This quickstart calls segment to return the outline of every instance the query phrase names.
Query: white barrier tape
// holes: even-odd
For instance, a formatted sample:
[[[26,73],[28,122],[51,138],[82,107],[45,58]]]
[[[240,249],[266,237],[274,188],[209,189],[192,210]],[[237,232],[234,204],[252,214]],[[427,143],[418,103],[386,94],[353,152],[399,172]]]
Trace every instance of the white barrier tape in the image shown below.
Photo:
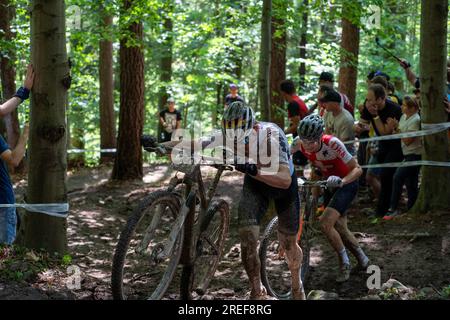
[[[116,149],[69,149],[68,148],[67,153],[114,153],[118,150]]]
[[[17,204],[0,204],[0,208],[22,208],[26,210],[31,212],[40,213],[55,217],[62,218],[67,218],[69,210],[69,203],[58,203],[36,204],[21,204],[15,203]]]
[[[361,165],[361,168],[386,168],[401,167],[422,166],[431,166],[446,167],[450,167],[450,162],[428,161],[430,160],[421,160],[419,161],[407,161],[392,163],[377,164]]]
[[[423,130],[396,134],[383,136],[378,136],[369,138],[359,139],[348,141],[342,142],[345,144],[352,144],[356,142],[362,142],[375,141],[388,140],[406,138],[415,137],[419,137],[438,133],[444,131],[450,127],[450,121],[445,123],[433,124],[422,124]]]

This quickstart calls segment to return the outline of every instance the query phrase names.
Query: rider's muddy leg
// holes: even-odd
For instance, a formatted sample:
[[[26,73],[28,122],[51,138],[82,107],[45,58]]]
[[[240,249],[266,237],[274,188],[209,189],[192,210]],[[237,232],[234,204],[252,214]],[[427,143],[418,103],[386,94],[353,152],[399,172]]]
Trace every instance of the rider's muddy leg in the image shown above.
[[[332,208],[327,207],[324,212],[320,218],[320,226],[323,233],[327,238],[329,242],[337,254],[339,259],[340,265],[349,264],[348,258],[345,252],[345,248],[342,240],[340,234],[336,231],[335,227],[336,223],[340,216],[339,212]]]
[[[298,300],[306,300],[302,282],[300,276],[300,270],[303,257],[302,251],[297,242],[297,235],[287,235],[281,232],[278,232],[278,236],[281,246],[285,251],[286,255],[285,255],[287,262],[291,275],[291,281],[292,295],[293,299]]]
[[[248,226],[239,228],[239,232],[241,243],[241,257],[244,267],[249,279],[251,288],[251,297],[259,296],[266,293],[261,282],[260,268],[261,266],[259,257],[257,249],[257,244],[259,237],[259,226]]]
[[[357,240],[354,236],[352,232],[348,229],[347,216],[341,216],[337,221],[334,228],[338,231],[345,246],[355,257],[357,259],[360,266],[366,266],[368,259],[364,253]]]

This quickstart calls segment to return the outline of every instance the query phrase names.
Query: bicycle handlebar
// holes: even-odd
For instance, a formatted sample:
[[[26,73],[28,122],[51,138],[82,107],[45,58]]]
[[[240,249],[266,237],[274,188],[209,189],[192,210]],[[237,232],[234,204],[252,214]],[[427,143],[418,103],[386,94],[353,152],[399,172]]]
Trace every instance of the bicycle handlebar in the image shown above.
[[[298,183],[299,187],[317,187],[326,188],[327,186],[327,181],[325,180],[319,181],[315,181],[307,180],[307,179],[303,177],[299,177],[301,178],[298,178]]]

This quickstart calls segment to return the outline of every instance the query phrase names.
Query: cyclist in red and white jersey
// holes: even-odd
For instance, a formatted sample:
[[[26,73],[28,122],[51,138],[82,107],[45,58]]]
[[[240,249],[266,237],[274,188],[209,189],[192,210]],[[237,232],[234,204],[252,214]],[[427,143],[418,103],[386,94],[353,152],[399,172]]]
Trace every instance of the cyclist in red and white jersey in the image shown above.
[[[298,129],[299,138],[295,142],[291,152],[301,151],[314,167],[318,168],[323,176],[327,181],[327,189],[325,193],[325,210],[320,218],[321,229],[337,254],[339,259],[339,274],[336,281],[343,282],[348,280],[351,270],[351,265],[346,248],[355,256],[358,262],[358,269],[367,269],[369,260],[353,235],[348,229],[346,211],[356,196],[358,187],[358,178],[362,175],[362,170],[356,160],[347,150],[344,144],[336,137],[323,134],[324,121],[319,115],[309,115],[300,122]]]

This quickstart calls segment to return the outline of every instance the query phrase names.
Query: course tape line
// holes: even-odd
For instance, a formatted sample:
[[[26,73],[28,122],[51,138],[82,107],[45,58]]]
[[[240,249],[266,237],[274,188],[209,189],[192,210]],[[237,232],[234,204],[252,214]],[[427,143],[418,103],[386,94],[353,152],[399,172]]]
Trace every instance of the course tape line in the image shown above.
[[[386,168],[401,167],[422,166],[429,166],[446,167],[450,167],[450,162],[428,161],[430,160],[422,160],[420,161],[407,161],[391,163],[377,164],[361,165],[361,168]]]
[[[40,213],[55,217],[62,218],[67,218],[69,210],[69,203],[57,203],[35,204],[21,204],[17,203],[15,204],[0,204],[0,208],[22,208],[30,212]]]
[[[433,124],[421,124],[424,130],[409,132],[394,134],[393,135],[379,136],[369,138],[359,139],[348,141],[342,142],[345,144],[352,144],[356,142],[362,142],[377,141],[397,139],[414,137],[418,137],[425,136],[438,133],[447,130],[450,126],[450,121],[445,123]]]

